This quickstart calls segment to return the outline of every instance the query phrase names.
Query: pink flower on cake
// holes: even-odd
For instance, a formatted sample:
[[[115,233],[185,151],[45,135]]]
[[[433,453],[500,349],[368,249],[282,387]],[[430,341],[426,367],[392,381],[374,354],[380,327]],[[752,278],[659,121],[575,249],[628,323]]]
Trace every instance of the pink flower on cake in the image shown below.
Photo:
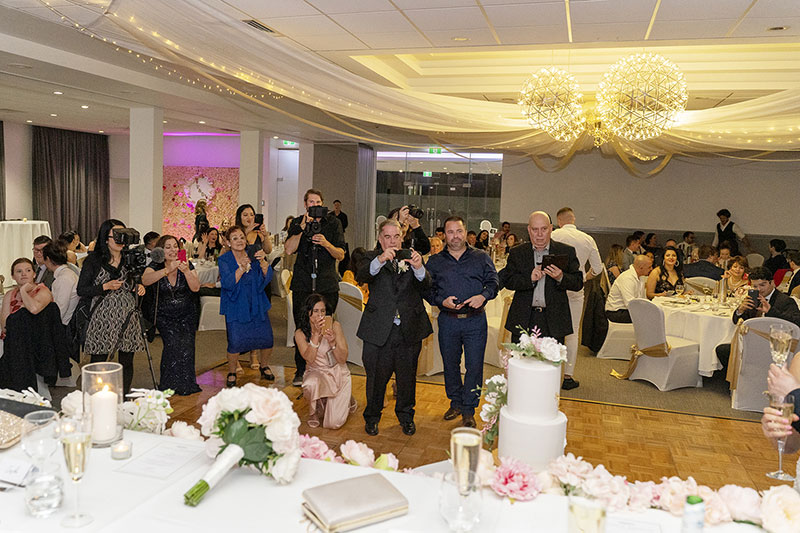
[[[363,443],[359,443],[353,440],[348,440],[340,446],[340,451],[343,458],[350,464],[360,466],[372,467],[375,461],[374,451],[365,444]]]
[[[678,516],[682,515],[687,495],[698,495],[698,488],[694,479],[690,477],[685,481],[675,476],[669,478],[663,477],[661,482],[656,488],[656,498],[653,499],[657,507],[669,512],[674,515]]]
[[[656,492],[656,486],[655,482],[651,481],[644,482],[640,481],[636,481],[633,483],[629,484],[629,495],[628,508],[632,511],[641,512],[654,506],[653,502]]]
[[[795,533],[800,530],[800,494],[787,485],[772,486],[767,492],[763,493],[761,511],[763,521],[763,528],[773,533]]]
[[[571,452],[563,456],[557,458],[551,462],[548,470],[565,488],[567,493],[574,489],[579,487],[584,480],[592,473],[593,469],[592,465],[580,457],[575,457]]]
[[[630,493],[626,479],[621,476],[614,476],[609,473],[603,465],[598,465],[584,480],[580,488],[589,496],[602,502],[609,510],[616,511],[624,509],[628,501]]]
[[[344,463],[344,460],[337,456],[334,451],[329,448],[327,444],[316,436],[300,435],[300,440],[299,444],[301,452],[303,458],[307,458],[332,462]]]
[[[742,487],[734,485],[726,485],[718,490],[718,494],[726,504],[733,520],[742,521],[747,521],[759,524],[761,523],[761,497],[756,490],[746,487]]]
[[[500,496],[508,496],[512,501],[517,500],[525,501],[534,499],[540,492],[536,483],[536,475],[528,465],[522,462],[512,458],[501,458],[501,464],[495,471],[494,477],[490,487]]]
[[[718,493],[709,487],[701,485],[698,489],[698,495],[704,500],[705,506],[705,521],[706,525],[716,525],[722,523],[731,521],[731,514],[726,503]]]

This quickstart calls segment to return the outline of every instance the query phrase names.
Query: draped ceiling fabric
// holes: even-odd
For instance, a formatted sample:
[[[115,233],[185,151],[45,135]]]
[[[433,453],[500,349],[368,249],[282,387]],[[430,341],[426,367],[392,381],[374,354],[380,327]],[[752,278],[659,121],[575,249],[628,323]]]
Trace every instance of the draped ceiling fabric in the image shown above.
[[[113,0],[106,16],[89,27],[97,35],[125,32],[138,44],[137,48],[207,76],[245,98],[249,97],[225,82],[233,78],[325,111],[342,123],[342,129],[335,132],[358,140],[402,145],[351,124],[348,119],[377,123],[420,133],[451,149],[466,148],[496,149],[535,156],[548,155],[562,158],[562,168],[575,152],[593,149],[593,139],[587,133],[570,142],[559,142],[540,130],[531,130],[516,104],[489,102],[387,87],[361,77],[295,45],[250,28],[231,15],[219,0]],[[617,154],[625,162],[629,156],[646,160],[659,156],[694,153],[717,154],[740,151],[764,152],[797,151],[800,147],[800,87],[744,102],[706,110],[684,112],[671,130],[655,139],[633,142],[617,138],[600,148],[605,154]],[[255,103],[283,113],[278,103],[267,103],[251,98]]]

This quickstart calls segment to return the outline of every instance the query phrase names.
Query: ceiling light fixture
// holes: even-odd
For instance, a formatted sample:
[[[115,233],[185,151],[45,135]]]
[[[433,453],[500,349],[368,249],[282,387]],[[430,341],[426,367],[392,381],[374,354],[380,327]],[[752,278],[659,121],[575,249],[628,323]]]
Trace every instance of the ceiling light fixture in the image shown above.
[[[771,27],[767,28],[767,31],[784,31],[788,29],[790,27],[786,26],[773,26],[775,27]]]
[[[104,133],[104,130],[98,130],[98,133]]]
[[[451,38],[452,41],[459,42],[463,42],[471,40],[467,37],[459,36],[455,36]]]
[[[61,91],[54,91],[53,94],[56,95],[61,95],[64,93]]]
[[[54,113],[51,113],[50,116],[53,117],[57,117],[58,115]]]
[[[162,120],[163,125],[164,124],[167,124],[168,123],[167,120]]]
[[[280,137],[278,136],[273,136],[273,139],[277,139]]]
[[[30,120],[26,120],[26,123],[31,123],[34,121]]]
[[[81,105],[81,108],[83,109],[87,109],[90,107],[87,105]]]
[[[582,104],[583,97],[578,84],[574,77],[567,72],[551,66],[540,70],[528,78],[523,86],[519,100],[523,115],[527,117],[529,123],[534,127],[544,131],[559,141],[569,141],[578,137],[585,130],[585,119],[583,115]]]
[[[21,63],[10,63],[9,62],[8,67],[12,68],[23,69],[30,69],[34,68],[30,65]]]
[[[206,121],[201,120],[200,119],[199,124],[206,124]]]

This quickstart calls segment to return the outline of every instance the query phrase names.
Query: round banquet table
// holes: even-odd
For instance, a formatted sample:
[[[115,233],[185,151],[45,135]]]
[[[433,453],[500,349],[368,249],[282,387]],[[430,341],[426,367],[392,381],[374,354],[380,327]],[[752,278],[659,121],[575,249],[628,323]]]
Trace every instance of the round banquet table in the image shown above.
[[[215,262],[195,260],[193,264],[197,273],[199,280],[201,284],[216,284],[219,276],[219,269]]]
[[[718,311],[712,311],[709,305],[677,303],[683,299],[657,297],[652,301],[664,311],[666,326],[666,334],[683,338],[699,343],[700,347],[699,360],[699,374],[709,378],[715,370],[721,369],[722,365],[716,355],[715,349],[719,344],[730,343],[735,329],[735,325],[732,320],[733,308],[728,306],[720,307]]]
[[[11,265],[16,258],[24,257],[33,258],[33,240],[40,235],[51,236],[49,222],[33,220],[23,221],[0,221],[0,258],[0,272],[5,278],[5,286],[10,286],[14,284],[10,271]]]

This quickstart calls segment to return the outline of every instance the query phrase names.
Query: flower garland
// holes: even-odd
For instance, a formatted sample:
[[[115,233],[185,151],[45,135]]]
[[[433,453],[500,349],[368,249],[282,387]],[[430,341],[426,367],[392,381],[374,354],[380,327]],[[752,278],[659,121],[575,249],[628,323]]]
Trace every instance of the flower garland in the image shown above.
[[[482,390],[484,397],[484,403],[481,408],[480,417],[484,424],[481,430],[484,442],[491,447],[494,443],[498,436],[499,424],[498,422],[501,408],[507,404],[507,380],[504,374],[498,374],[490,378],[485,381],[485,386]]]
[[[559,365],[567,360],[567,351],[566,346],[560,343],[551,337],[542,337],[539,330],[536,326],[529,332],[520,327],[521,333],[519,343],[502,343],[507,353],[504,352],[504,366],[507,366],[508,355],[518,358],[533,358],[541,361]]]
[[[325,442],[315,436],[306,435],[300,435],[300,448],[302,457],[307,458],[351,465],[370,467],[382,470],[395,471],[399,470],[399,464],[395,455],[391,453],[381,454],[376,459],[374,451],[364,443],[348,440],[340,446],[341,457],[337,455]]]

